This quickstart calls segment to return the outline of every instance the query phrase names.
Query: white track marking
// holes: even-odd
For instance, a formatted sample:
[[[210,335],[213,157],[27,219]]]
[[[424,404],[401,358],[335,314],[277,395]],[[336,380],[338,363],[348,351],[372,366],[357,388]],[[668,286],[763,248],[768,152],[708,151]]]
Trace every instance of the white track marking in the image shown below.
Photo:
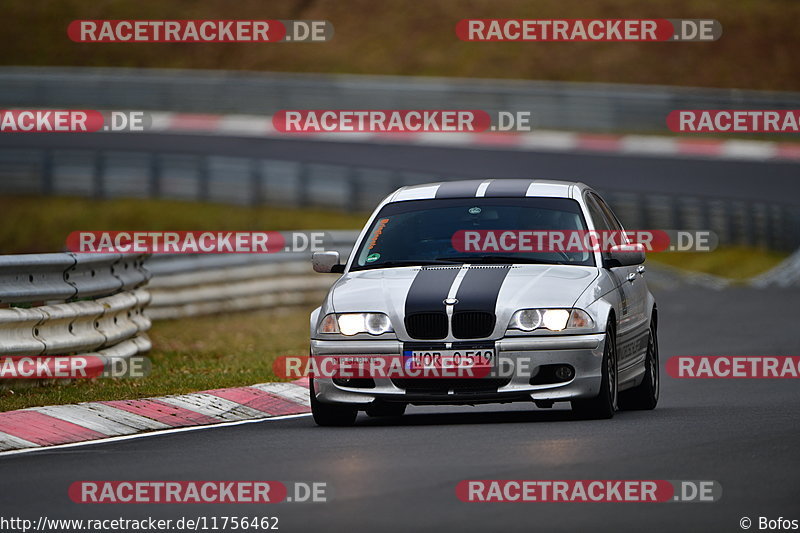
[[[214,418],[219,420],[230,421],[257,418],[265,416],[264,412],[243,405],[214,395],[202,393],[193,393],[189,394],[158,398],[159,401],[185,409],[197,412]]]
[[[85,405],[88,409],[107,419],[120,422],[136,428],[141,431],[165,429],[171,428],[172,426],[153,419],[104,404],[95,402],[89,402],[89,403],[79,405]]]
[[[253,385],[252,387],[281,396],[299,404],[306,406],[310,406],[309,393],[307,388],[302,386],[291,383],[266,383],[264,384]]]
[[[677,144],[676,140],[671,138],[666,137],[646,136],[631,135],[623,137],[621,142],[622,148],[621,152],[635,154],[666,155],[678,153]]]
[[[40,445],[4,432],[0,432],[0,456],[3,452],[10,451],[16,451],[17,448],[38,448]]]
[[[738,159],[758,159],[762,160],[771,159],[778,155],[776,144],[755,141],[729,140],[723,143],[721,153],[724,157]]]
[[[575,150],[578,145],[578,135],[574,133],[566,132],[544,131],[527,133],[521,136],[519,147],[521,149],[544,149],[564,151],[568,151]]]
[[[31,408],[30,411],[35,411],[91,430],[104,435],[111,436],[125,435],[135,433],[138,429],[120,422],[108,419],[98,413],[91,410],[84,404],[79,404],[75,405],[61,405]]]
[[[37,447],[15,450],[11,450],[0,452],[0,457],[28,453],[55,450],[129,440],[170,434],[175,433],[227,427],[246,424],[269,422],[311,416],[311,413],[301,413],[303,414],[285,415],[258,419],[256,420],[243,420],[205,425],[174,428],[135,434],[111,437],[101,439],[43,447]]]

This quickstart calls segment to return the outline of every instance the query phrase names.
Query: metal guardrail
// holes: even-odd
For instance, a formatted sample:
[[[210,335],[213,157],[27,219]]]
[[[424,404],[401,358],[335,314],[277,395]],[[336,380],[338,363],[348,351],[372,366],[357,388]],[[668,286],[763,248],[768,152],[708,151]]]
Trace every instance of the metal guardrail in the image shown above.
[[[400,186],[460,178],[436,174],[370,167],[308,163],[285,160],[136,153],[118,153],[0,149],[0,191],[18,194],[63,194],[93,197],[144,197],[218,202],[239,205],[268,205],[327,208],[369,212],[385,196]],[[712,230],[718,235],[720,244],[752,246],[784,251],[793,251],[800,246],[800,209],[797,205],[677,194],[635,194],[622,191],[601,190],[627,227],[641,229]]]
[[[664,130],[664,118],[669,111],[682,108],[800,108],[800,93],[706,89],[675,87],[440,78],[231,72],[188,70],[5,67],[0,70],[0,103],[6,107],[18,106],[137,109],[214,113],[272,114],[284,108],[475,108],[488,110],[532,111],[536,128],[627,131]],[[207,201],[247,205],[309,206],[368,212],[384,196],[400,186],[462,177],[361,166],[304,163],[299,161],[161,152],[0,148],[0,191],[8,193],[78,195],[98,198],[143,197]],[[721,244],[739,244],[788,251],[800,247],[800,209],[795,205],[673,195],[631,195],[606,189],[605,193],[627,227],[647,229],[714,230]]]
[[[141,255],[60,253],[0,256],[0,356],[92,356],[109,368],[119,359],[126,359],[150,350],[151,342],[146,333],[152,320],[257,309],[318,302],[335,279],[330,276],[319,276],[312,272],[309,258],[302,254],[284,252],[272,254],[160,255],[147,258]],[[346,259],[358,234],[354,231],[328,231],[323,243],[326,249],[339,250]],[[0,382],[0,387],[8,386],[10,382]]]
[[[57,106],[77,108],[162,110],[207,113],[226,113],[271,114],[282,109],[304,108],[309,109],[406,109],[410,108],[481,109],[488,111],[530,111],[536,128],[590,131],[664,131],[666,114],[677,109],[737,108],[742,109],[790,109],[800,107],[800,93],[639,85],[508,80],[386,76],[267,73],[232,71],[102,68],[4,67],[0,72],[0,100],[3,106]]]
[[[154,274],[147,287],[152,297],[146,314],[153,319],[164,319],[294,305],[318,303],[335,280],[335,276],[322,276],[312,272],[309,254],[287,253],[270,254],[157,255],[150,258],[146,267]],[[345,261],[359,232],[349,231],[327,231],[329,238],[325,242],[325,249],[339,251]]]
[[[84,356],[96,356],[108,366],[116,359],[125,358],[148,351],[151,345],[146,333],[152,323],[143,311],[150,299],[149,293],[141,288],[151,276],[144,266],[144,256],[113,254],[90,254],[54,253],[0,256],[0,353],[5,356],[79,355]]]

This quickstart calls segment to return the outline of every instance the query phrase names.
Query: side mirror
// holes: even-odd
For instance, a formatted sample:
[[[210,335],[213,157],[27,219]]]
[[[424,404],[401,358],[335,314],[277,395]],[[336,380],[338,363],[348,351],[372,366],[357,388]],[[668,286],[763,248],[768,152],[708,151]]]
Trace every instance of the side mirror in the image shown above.
[[[323,252],[314,252],[312,255],[312,263],[314,271],[321,273],[343,273],[346,266],[340,263],[340,254],[336,251],[325,251]]]
[[[604,267],[609,268],[624,266],[630,266],[644,263],[645,259],[645,248],[643,244],[639,243],[634,244],[616,245],[612,246],[604,261]]]

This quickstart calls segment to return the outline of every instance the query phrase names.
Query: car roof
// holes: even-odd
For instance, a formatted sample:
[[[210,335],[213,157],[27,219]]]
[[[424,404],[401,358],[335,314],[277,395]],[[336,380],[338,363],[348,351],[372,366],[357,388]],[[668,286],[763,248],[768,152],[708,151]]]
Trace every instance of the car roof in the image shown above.
[[[452,198],[497,197],[540,197],[575,198],[590,188],[585,183],[566,181],[531,179],[479,179],[471,180],[446,181],[402,187],[387,197],[384,203],[413,200]]]

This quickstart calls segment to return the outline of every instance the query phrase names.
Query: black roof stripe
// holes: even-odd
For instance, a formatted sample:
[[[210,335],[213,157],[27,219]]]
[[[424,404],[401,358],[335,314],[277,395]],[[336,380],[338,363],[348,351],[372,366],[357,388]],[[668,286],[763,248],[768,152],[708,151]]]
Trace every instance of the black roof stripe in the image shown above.
[[[524,197],[533,180],[513,179],[494,179],[488,186],[484,195],[486,197]]]

